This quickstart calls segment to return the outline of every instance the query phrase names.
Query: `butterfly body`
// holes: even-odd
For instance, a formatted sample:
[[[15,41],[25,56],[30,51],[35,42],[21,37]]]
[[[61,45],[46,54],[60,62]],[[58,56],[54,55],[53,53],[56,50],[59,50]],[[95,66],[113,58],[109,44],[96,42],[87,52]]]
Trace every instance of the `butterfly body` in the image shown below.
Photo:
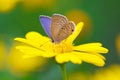
[[[53,15],[50,20],[50,17],[42,16],[40,16],[40,20],[43,27],[48,36],[51,38],[52,42],[56,43],[60,43],[61,41],[65,39],[70,35],[72,34],[75,28],[75,25],[73,21],[68,21],[68,20],[65,16],[58,14],[53,14]],[[45,22],[46,20],[46,24],[44,24]],[[46,25],[47,24],[49,25]],[[47,29],[48,28],[50,29]]]

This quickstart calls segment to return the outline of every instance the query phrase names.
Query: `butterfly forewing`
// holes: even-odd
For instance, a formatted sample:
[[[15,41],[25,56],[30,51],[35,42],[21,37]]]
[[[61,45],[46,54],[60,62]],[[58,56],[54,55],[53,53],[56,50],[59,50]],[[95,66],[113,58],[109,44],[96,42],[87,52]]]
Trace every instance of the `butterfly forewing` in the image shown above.
[[[54,42],[58,42],[57,39],[58,41],[57,37],[58,39],[58,34],[59,34],[62,27],[66,26],[66,25],[68,22],[67,18],[65,16],[58,14],[54,14],[52,17],[51,30],[51,35]],[[62,36],[61,35],[61,37],[62,37]],[[61,40],[61,39],[60,38],[60,40]]]
[[[41,23],[43,28],[47,35],[51,38],[50,25],[51,27],[51,18],[47,16],[41,15],[40,18],[40,23]]]

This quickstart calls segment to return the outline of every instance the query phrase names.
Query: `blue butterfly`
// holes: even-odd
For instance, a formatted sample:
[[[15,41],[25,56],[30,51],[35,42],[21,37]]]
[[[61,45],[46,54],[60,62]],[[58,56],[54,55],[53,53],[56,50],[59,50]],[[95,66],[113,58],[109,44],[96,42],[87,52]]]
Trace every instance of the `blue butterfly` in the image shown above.
[[[72,34],[75,28],[75,23],[72,21],[68,21],[67,17],[60,14],[53,14],[53,16],[52,17],[41,15],[40,17],[40,21],[44,30],[45,30],[46,34],[51,38],[52,42],[56,43],[60,43],[61,41],[65,39],[70,35]]]

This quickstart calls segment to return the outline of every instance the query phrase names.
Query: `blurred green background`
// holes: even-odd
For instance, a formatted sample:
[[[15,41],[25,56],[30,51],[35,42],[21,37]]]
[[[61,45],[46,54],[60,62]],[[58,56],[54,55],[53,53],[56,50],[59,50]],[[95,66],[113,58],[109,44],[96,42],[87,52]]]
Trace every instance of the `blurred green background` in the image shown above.
[[[39,19],[39,15],[45,15],[52,16],[52,14],[57,13],[62,14],[68,17],[69,20],[73,20],[76,24],[80,21],[82,21],[86,24],[82,32],[77,38],[74,43],[76,45],[84,43],[93,42],[99,42],[103,43],[104,47],[108,48],[109,49],[109,53],[105,55],[106,59],[106,63],[104,67],[107,67],[114,64],[120,64],[120,55],[119,50],[120,52],[120,48],[116,47],[116,43],[119,44],[115,41],[120,34],[120,4],[119,6],[120,1],[116,0],[96,0],[98,1],[92,0],[0,0],[0,38],[1,42],[5,44],[6,52],[8,56],[8,54],[12,45],[13,45],[14,41],[13,39],[16,37],[24,37],[25,34],[30,31],[36,31],[42,34],[43,35],[47,36],[41,26]],[[1,65],[1,66],[5,66],[0,70],[0,80],[62,80],[61,76],[61,72],[59,67],[52,59],[48,61],[46,65],[43,67],[39,67],[42,69],[38,69],[34,71],[25,72],[25,75],[14,75],[13,73],[6,64],[6,57]],[[95,66],[87,63],[84,63],[80,65],[76,65],[68,62],[67,67],[67,71],[68,75],[73,74],[71,73],[78,72],[87,74],[91,74],[90,75],[94,73],[101,68]],[[7,9],[6,5],[7,6],[9,7]],[[0,50],[4,50],[2,49],[0,49]],[[3,56],[3,55],[4,54],[0,55]],[[119,42],[120,44],[120,39]]]

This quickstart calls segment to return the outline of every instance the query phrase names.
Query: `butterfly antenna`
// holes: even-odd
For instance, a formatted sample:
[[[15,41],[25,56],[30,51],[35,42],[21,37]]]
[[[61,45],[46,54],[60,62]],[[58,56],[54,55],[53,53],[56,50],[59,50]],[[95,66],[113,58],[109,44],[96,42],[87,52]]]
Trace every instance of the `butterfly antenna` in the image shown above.
[[[47,41],[40,45],[40,47],[41,47],[50,41],[51,40]]]

